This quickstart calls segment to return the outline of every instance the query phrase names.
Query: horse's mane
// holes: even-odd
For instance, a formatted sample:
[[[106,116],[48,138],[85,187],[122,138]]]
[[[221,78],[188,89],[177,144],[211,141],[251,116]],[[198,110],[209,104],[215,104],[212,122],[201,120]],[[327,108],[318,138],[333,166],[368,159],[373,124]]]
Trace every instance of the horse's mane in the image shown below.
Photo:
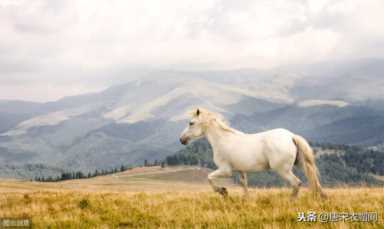
[[[203,120],[208,124],[213,121],[217,123],[219,127],[226,131],[235,133],[237,131],[230,127],[227,120],[221,115],[221,114],[210,111],[204,108],[197,108],[188,112],[192,118],[199,116]],[[199,110],[199,115],[197,114],[197,110]]]

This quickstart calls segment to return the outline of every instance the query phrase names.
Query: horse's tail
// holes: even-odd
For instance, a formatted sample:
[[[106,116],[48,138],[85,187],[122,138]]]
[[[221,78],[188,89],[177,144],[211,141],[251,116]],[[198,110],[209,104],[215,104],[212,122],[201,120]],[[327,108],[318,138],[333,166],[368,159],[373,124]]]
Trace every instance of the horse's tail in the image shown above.
[[[295,144],[297,148],[298,158],[298,160],[308,180],[310,187],[313,191],[318,192],[323,197],[325,197],[325,193],[322,190],[319,179],[319,173],[317,167],[315,163],[315,159],[313,151],[308,142],[302,137],[298,135],[294,135],[293,137],[293,141]]]

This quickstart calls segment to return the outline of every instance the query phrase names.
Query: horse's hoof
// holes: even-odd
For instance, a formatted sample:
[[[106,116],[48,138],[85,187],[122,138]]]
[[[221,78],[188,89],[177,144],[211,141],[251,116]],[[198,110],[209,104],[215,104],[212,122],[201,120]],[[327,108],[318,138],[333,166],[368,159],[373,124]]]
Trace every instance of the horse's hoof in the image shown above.
[[[226,188],[224,187],[220,187],[218,191],[223,197],[227,197],[228,196],[228,192]]]
[[[295,190],[291,193],[290,198],[292,200],[293,200],[297,199],[299,194],[299,190],[297,190],[299,189]]]
[[[320,195],[321,198],[326,200],[327,199],[328,199],[327,193],[326,195],[324,192],[321,192]]]

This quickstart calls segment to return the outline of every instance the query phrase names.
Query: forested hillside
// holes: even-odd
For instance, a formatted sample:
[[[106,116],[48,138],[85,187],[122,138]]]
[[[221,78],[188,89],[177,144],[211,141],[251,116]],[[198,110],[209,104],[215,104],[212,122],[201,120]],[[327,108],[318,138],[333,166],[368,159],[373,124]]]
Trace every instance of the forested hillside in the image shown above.
[[[344,145],[322,144],[312,144],[316,155],[318,168],[321,175],[321,181],[326,186],[335,186],[347,184],[350,185],[377,185],[384,184],[381,178],[384,174],[384,152],[369,149],[362,147]],[[173,155],[166,158],[167,165],[199,165],[204,167],[215,168],[212,158],[212,150],[207,141],[201,140],[195,142]],[[280,186],[284,184],[283,180],[272,172],[257,172],[249,175],[249,181],[250,185],[259,186]],[[295,167],[295,173],[303,180],[305,180],[301,171]],[[238,179],[237,174],[235,174],[234,179]]]

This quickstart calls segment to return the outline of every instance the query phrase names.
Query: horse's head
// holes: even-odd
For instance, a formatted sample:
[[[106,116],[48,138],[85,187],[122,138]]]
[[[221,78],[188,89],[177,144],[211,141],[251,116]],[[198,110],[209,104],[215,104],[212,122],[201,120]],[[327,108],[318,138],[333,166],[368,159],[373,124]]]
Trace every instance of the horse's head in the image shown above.
[[[230,128],[224,119],[221,115],[207,110],[203,108],[198,108],[190,111],[191,118],[188,125],[182,133],[180,137],[180,142],[185,145],[191,140],[198,139],[205,136],[210,129],[215,128],[222,131],[229,132],[234,132],[234,130]]]
[[[198,107],[197,110],[196,108],[192,113],[192,117],[189,122],[188,126],[185,128],[180,137],[180,142],[184,145],[188,144],[189,141],[192,140],[198,139],[204,136],[205,134],[204,120],[202,116],[201,111]]]

